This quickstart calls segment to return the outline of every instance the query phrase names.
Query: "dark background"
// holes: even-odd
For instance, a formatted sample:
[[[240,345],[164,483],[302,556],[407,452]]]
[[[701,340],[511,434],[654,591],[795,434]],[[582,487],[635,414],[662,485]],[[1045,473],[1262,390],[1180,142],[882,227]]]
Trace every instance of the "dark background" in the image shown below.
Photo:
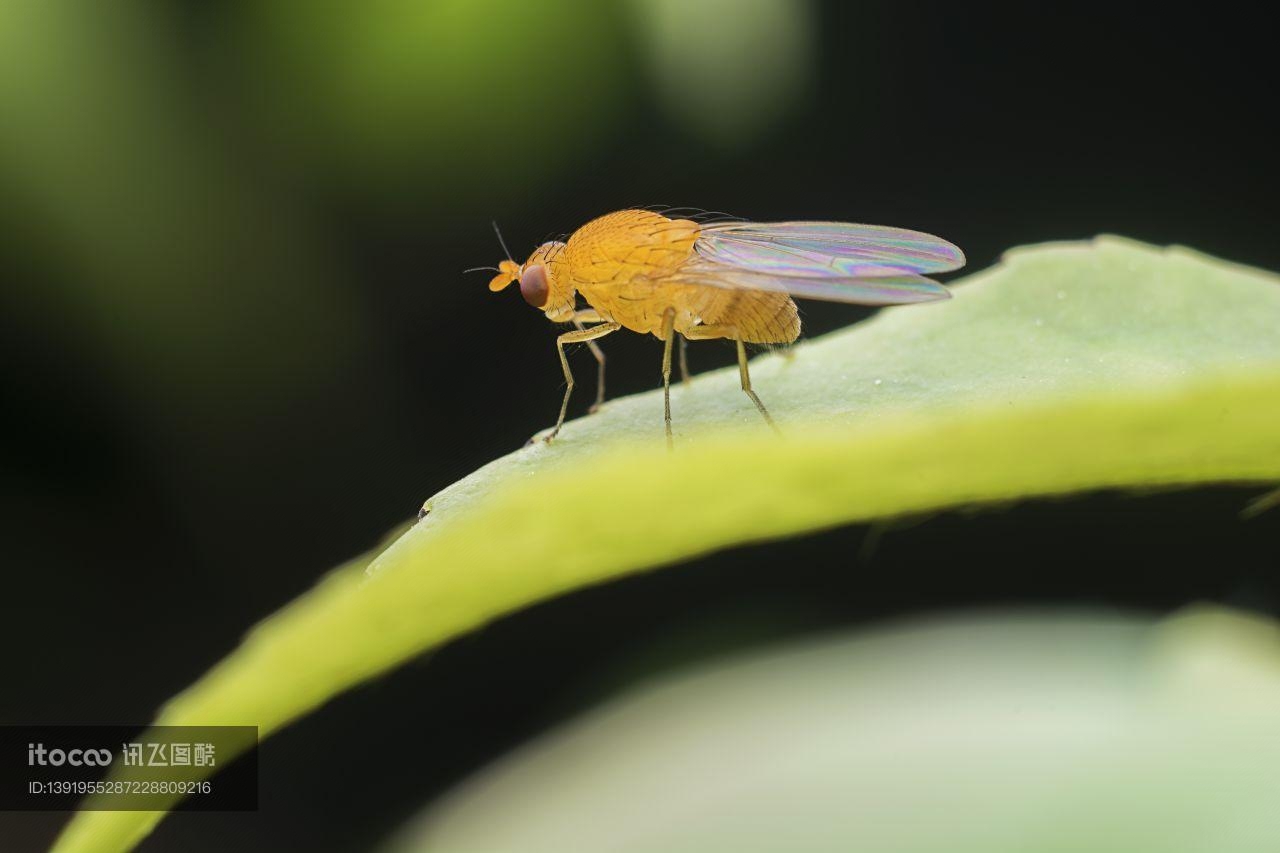
[[[803,218],[882,222],[936,232],[963,246],[975,271],[1015,244],[1116,233],[1280,270],[1280,181],[1273,163],[1274,47],[1264,25],[1220,6],[1191,13],[1130,13],[1120,4],[994,11],[968,4],[724,2],[655,5],[570,2],[304,4],[16,3],[0,16],[0,368],[5,576],[0,591],[0,723],[139,723],[231,649],[246,629],[413,514],[423,499],[551,423],[561,388],[550,326],[513,293],[489,294],[485,275],[459,272],[502,257],[489,223],[497,218],[515,255],[596,215],[632,204],[692,205],[758,219]],[[945,609],[1012,603],[1083,604],[1165,611],[1202,598],[1275,613],[1277,514],[1242,523],[1237,512],[1256,491],[1226,488],[1174,494],[1091,497],[936,518],[871,532],[857,527],[721,555],[579,593],[522,612],[337,700],[266,743],[261,759],[262,809],[253,815],[180,815],[165,822],[142,850],[361,850],[467,772],[645,670],[781,636]],[[610,394],[645,390],[657,382],[656,342],[610,338]],[[49,842],[63,815],[0,815],[0,847],[31,850]],[[867,313],[847,306],[807,305],[807,335],[839,328]],[[731,363],[730,348],[691,347],[695,371]]]

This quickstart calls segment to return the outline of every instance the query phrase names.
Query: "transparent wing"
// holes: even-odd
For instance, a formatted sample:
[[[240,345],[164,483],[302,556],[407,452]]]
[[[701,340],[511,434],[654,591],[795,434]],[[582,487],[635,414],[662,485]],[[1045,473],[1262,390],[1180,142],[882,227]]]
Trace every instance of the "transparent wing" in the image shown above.
[[[663,280],[676,284],[733,289],[784,292],[796,297],[866,305],[887,305],[935,301],[949,298],[951,294],[938,282],[913,273],[867,277],[827,277],[783,275],[739,268],[695,257]]]
[[[777,276],[824,279],[879,278],[901,278],[923,273],[937,273],[957,269],[965,264],[963,252],[956,246],[935,236],[911,230],[882,226],[832,222],[795,221],[775,223],[732,222],[704,225],[694,247],[698,256],[708,262],[753,272]]]

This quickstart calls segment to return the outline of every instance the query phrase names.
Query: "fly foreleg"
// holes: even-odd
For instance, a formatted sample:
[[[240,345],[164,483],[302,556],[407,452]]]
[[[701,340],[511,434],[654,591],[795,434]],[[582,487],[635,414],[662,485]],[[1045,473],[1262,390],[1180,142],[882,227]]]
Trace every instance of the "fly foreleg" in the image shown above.
[[[605,397],[605,356],[601,347],[592,340],[587,340],[587,346],[598,363],[598,371],[597,392],[595,401],[588,410],[588,414],[597,412],[603,404]],[[584,323],[604,323],[604,319],[593,309],[583,309],[575,312],[571,321],[579,331],[585,331]]]
[[[564,333],[557,337],[557,348],[566,383],[566,389],[556,424],[550,433],[546,436],[545,441],[550,442],[557,436],[566,418],[567,409],[575,383],[565,350],[566,344],[592,342],[619,329],[620,323],[607,322],[590,328],[583,328]],[[601,356],[601,367],[603,367],[603,361]]]

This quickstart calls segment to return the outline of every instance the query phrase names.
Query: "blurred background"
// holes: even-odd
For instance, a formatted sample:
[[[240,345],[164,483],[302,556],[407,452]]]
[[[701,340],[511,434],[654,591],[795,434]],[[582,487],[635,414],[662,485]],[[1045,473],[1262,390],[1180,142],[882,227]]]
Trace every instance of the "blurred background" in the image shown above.
[[[553,422],[562,385],[550,325],[512,293],[489,294],[486,275],[460,272],[503,257],[489,222],[496,220],[516,256],[607,211],[633,205],[690,205],[756,219],[836,219],[900,225],[940,234],[964,247],[975,272],[1014,244],[1116,233],[1156,243],[1181,243],[1243,263],[1280,270],[1280,192],[1270,108],[1277,80],[1262,28],[1222,11],[1129,16],[1114,4],[990,11],[967,4],[765,0],[421,0],[90,3],[71,0],[0,2],[0,425],[0,490],[6,571],[0,591],[0,722],[139,723],[232,648],[244,631],[413,514],[425,498]],[[1075,604],[1162,612],[1200,598],[1274,614],[1276,513],[1242,525],[1237,512],[1254,491],[1226,489],[1135,497],[1098,496],[870,530],[857,527],[727,554],[570,596],[521,613],[337,701],[271,740],[263,749],[261,811],[243,815],[181,815],[164,823],[143,850],[359,850],[488,760],[642,672],[728,649],[901,615],[992,604]],[[609,338],[611,396],[656,386],[660,346],[653,339]],[[64,815],[0,815],[5,850],[38,847],[53,837]],[[810,337],[867,316],[856,307],[806,305]],[[691,347],[694,371],[731,364],[732,347]]]

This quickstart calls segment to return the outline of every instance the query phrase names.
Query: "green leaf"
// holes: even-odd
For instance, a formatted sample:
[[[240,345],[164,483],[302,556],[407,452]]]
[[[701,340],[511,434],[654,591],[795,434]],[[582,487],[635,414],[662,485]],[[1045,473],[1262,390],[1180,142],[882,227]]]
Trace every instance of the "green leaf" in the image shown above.
[[[993,614],[932,620],[793,642],[671,673],[630,691],[526,746],[464,783],[399,833],[386,852],[462,851],[556,853],[567,850],[652,851],[893,851],[897,853],[1072,853],[1122,850],[1128,853],[1254,853],[1279,849],[1280,745],[1280,631],[1274,622],[1215,609],[1195,609],[1158,622],[1110,613]]]
[[[1269,483],[1280,479],[1280,279],[1180,249],[1162,250],[1115,238],[1015,250],[998,266],[965,279],[949,302],[890,309],[873,320],[797,347],[790,361],[777,354],[753,361],[754,384],[786,434],[771,434],[739,389],[734,369],[703,376],[672,393],[677,449],[665,451],[660,393],[611,401],[601,413],[570,423],[553,445],[534,445],[497,460],[430,499],[430,514],[372,561],[368,577],[347,567],[253,630],[240,648],[160,712],[159,724],[255,724],[266,735],[344,690],[505,613],[561,592],[734,545],[871,519],[1103,488],[1142,489],[1225,481]],[[162,815],[155,812],[80,813],[60,840],[60,851],[119,850],[136,843]],[[537,417],[495,410],[493,417]],[[549,342],[545,369],[556,370]]]

